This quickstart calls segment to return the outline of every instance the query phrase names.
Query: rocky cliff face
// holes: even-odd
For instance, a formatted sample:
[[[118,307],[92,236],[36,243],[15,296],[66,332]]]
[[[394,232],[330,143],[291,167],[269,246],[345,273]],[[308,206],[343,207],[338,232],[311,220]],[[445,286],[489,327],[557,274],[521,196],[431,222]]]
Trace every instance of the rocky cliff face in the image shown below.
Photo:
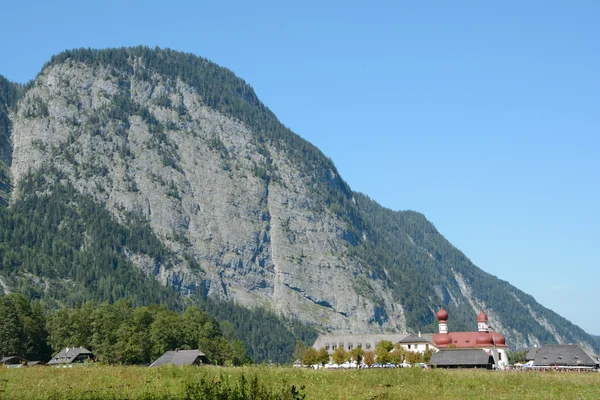
[[[121,222],[135,215],[148,222],[156,236],[177,256],[167,262],[131,251],[127,255],[143,273],[179,290],[183,295],[200,290],[211,296],[228,299],[252,307],[263,307],[319,326],[323,330],[346,332],[408,331],[435,326],[434,314],[441,305],[451,309],[457,317],[455,327],[470,329],[479,308],[485,308],[495,325],[516,347],[546,340],[580,342],[589,347],[595,346],[585,332],[562,319],[558,328],[552,324],[559,317],[511,286],[503,290],[503,299],[507,298],[540,329],[541,336],[520,330],[496,298],[482,295],[476,284],[481,279],[494,279],[471,264],[429,224],[425,233],[416,229],[412,214],[391,213],[388,220],[398,219],[398,225],[383,229],[371,215],[385,211],[362,195],[359,203],[347,189],[330,162],[318,153],[319,166],[293,157],[302,139],[285,142],[264,136],[273,123],[253,124],[252,120],[272,118],[260,103],[250,105],[261,112],[245,119],[232,112],[241,97],[245,103],[252,103],[252,90],[238,85],[230,98],[216,92],[220,107],[215,106],[214,93],[200,90],[201,84],[180,74],[166,74],[146,62],[147,49],[126,52],[126,62],[98,61],[98,53],[90,53],[95,62],[67,56],[48,64],[25,92],[11,118],[13,147],[10,172],[14,183],[37,171],[56,184],[69,182],[80,192],[102,204]],[[394,263],[384,265],[360,250],[371,247],[381,252],[381,248],[397,253]],[[404,272],[418,275],[411,283],[401,283]],[[23,193],[13,189],[11,202],[18,202]],[[332,202],[331,197],[349,198],[346,203]],[[170,58],[155,50],[152,57]]]
[[[63,63],[45,69],[21,101],[14,122],[12,176],[17,182],[30,172],[51,166],[61,173],[53,179],[69,181],[80,191],[93,196],[121,220],[130,212],[147,219],[156,234],[177,254],[184,255],[170,269],[141,254],[131,254],[132,259],[146,274],[153,275],[166,285],[176,285],[184,294],[201,286],[209,295],[232,299],[250,306],[261,306],[305,320],[316,322],[329,329],[353,330],[406,329],[401,307],[396,305],[381,283],[375,282],[370,290],[378,296],[360,297],[353,288],[353,281],[366,272],[347,256],[347,243],[344,239],[345,223],[311,195],[308,188],[311,177],[299,170],[282,152],[267,144],[257,143],[251,131],[240,122],[207,107],[194,89],[184,83],[154,73],[147,79],[129,76],[107,68],[92,68],[83,63]],[[122,119],[115,107],[123,97],[129,97],[135,114]],[[375,311],[382,303],[387,310],[388,320],[381,326],[372,324]],[[18,201],[19,193],[15,190],[12,201]],[[275,171],[270,177],[265,171]]]

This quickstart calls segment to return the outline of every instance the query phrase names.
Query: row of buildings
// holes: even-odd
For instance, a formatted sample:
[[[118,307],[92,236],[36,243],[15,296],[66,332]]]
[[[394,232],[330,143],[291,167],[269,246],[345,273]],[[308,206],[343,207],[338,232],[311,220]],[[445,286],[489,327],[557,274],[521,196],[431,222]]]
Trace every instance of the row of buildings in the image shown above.
[[[4,357],[0,359],[0,365],[10,368],[26,367],[43,365],[54,366],[70,366],[94,362],[95,357],[91,351],[81,347],[67,347],[56,355],[49,361],[45,364],[39,361],[30,361],[18,356],[14,356]],[[209,361],[205,354],[197,350],[175,350],[166,352],[150,365],[152,367],[166,365],[175,365],[179,366],[188,365],[197,365],[208,364]]]
[[[447,368],[473,368],[504,369],[509,366],[507,351],[508,347],[504,336],[490,329],[488,317],[482,310],[477,317],[477,330],[468,332],[450,332],[448,328],[448,312],[442,309],[437,314],[439,331],[434,334],[385,334],[363,335],[319,335],[312,348],[318,349],[325,348],[331,355],[339,346],[349,351],[358,346],[366,351],[374,350],[379,342],[385,340],[401,346],[404,350],[421,353],[431,350],[433,351],[429,365]],[[600,366],[600,360],[598,356],[590,353],[578,345],[548,345],[543,347],[526,349],[528,356],[526,365],[535,368],[557,368],[579,370],[598,370]]]

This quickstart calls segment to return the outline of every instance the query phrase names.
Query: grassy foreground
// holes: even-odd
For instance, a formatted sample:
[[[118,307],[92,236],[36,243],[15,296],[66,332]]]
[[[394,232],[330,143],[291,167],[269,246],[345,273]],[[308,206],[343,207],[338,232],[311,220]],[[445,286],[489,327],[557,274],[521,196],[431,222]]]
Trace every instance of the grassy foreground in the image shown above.
[[[284,368],[252,367],[239,368],[191,367],[167,367],[159,368],[91,366],[75,368],[36,368],[10,369],[0,368],[0,399],[282,399],[427,399],[431,398],[464,399],[600,399],[600,373],[518,372],[503,372],[464,370],[436,370],[424,371],[418,368],[406,369],[346,370],[315,370]]]

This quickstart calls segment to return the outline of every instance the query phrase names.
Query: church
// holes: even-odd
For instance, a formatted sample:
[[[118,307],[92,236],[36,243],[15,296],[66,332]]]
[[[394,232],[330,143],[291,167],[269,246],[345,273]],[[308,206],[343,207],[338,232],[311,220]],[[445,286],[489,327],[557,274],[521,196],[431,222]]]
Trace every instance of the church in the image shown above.
[[[449,332],[447,320],[448,320],[448,312],[442,309],[436,315],[439,322],[439,333],[433,335],[432,339],[435,345],[440,351],[432,356],[430,364],[442,367],[481,367],[481,360],[490,360],[484,363],[490,367],[492,362],[496,368],[501,369],[508,365],[507,352],[507,347],[504,336],[491,330],[488,323],[488,317],[486,313],[482,311],[478,314],[477,319],[478,330],[471,332]]]

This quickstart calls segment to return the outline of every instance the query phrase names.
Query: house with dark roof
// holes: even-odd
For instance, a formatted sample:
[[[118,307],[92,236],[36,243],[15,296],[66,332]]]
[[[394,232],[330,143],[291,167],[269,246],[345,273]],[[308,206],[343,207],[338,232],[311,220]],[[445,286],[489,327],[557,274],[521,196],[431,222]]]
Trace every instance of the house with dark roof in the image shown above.
[[[156,367],[166,365],[174,365],[178,366],[193,365],[199,366],[205,364],[211,364],[206,356],[206,355],[197,349],[195,350],[181,350],[167,351],[149,366],[152,367]]]
[[[0,358],[0,365],[2,365],[6,367],[7,368],[17,368],[22,367],[27,365],[27,360],[21,357],[17,356],[6,356],[8,357],[4,357]]]
[[[86,349],[81,347],[71,348],[68,347],[63,350],[54,356],[47,364],[53,366],[67,365],[80,364],[86,362],[94,362],[94,357],[93,353]]]
[[[534,361],[534,368],[547,369],[551,368],[579,370],[592,370],[600,368],[600,361],[597,356],[590,353],[577,344],[569,345],[545,345],[537,349]]]
[[[444,368],[475,368],[492,369],[494,366],[494,356],[484,349],[470,348],[446,348],[432,354],[429,365],[433,367]]]
[[[420,332],[417,334],[410,334],[398,342],[404,349],[409,351],[421,353],[431,350],[437,351],[438,350],[434,343],[432,338],[434,334],[421,334]]]

